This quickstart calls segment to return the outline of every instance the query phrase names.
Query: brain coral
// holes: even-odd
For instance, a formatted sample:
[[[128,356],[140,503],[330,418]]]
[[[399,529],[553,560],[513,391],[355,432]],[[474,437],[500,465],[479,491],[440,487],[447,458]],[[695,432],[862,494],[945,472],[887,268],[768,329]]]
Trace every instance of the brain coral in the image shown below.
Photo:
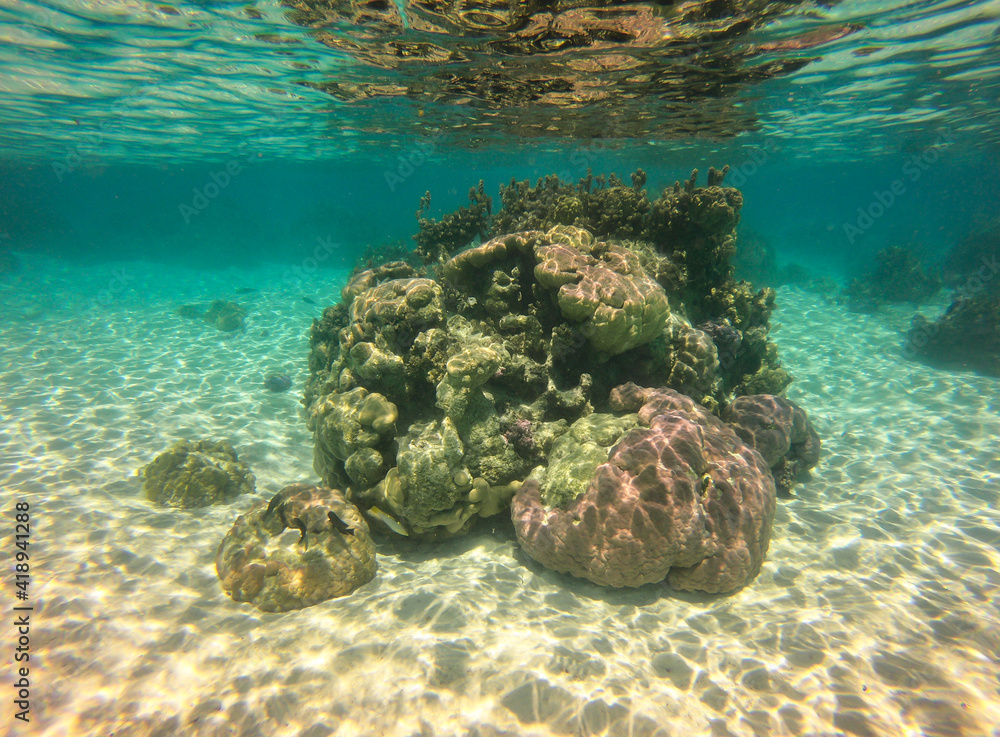
[[[194,442],[182,439],[139,471],[147,498],[162,505],[180,508],[192,508],[227,502],[241,494],[254,492],[255,478],[246,464],[240,461],[234,449],[228,442],[205,440]]]
[[[260,502],[239,518],[219,546],[216,557],[216,568],[224,590],[236,601],[249,602],[262,611],[286,611],[308,607],[328,599],[348,594],[374,577],[376,568],[375,549],[366,523],[355,506],[349,503],[338,490],[293,483],[278,492],[268,504]],[[300,537],[286,536],[286,530],[298,531]]]
[[[775,506],[775,485],[764,459],[714,416],[685,396],[668,389],[644,389],[628,383],[613,391],[610,405],[616,412],[637,413],[640,426],[628,432],[611,452],[607,462],[599,466],[585,491],[567,504],[548,509],[542,503],[539,484],[531,479],[520,488],[512,503],[512,516],[520,543],[528,554],[547,567],[611,586],[637,586],[666,579],[673,588],[714,593],[731,591],[745,585],[759,572],[769,541]]]
[[[556,291],[557,302],[564,318],[580,325],[580,331],[597,351],[608,354],[617,354],[653,340],[662,332],[669,315],[667,297],[662,287],[644,272],[638,254],[623,247],[596,241],[588,231],[570,226],[552,228],[546,235],[547,244],[535,246],[536,265],[535,276],[539,283]]]

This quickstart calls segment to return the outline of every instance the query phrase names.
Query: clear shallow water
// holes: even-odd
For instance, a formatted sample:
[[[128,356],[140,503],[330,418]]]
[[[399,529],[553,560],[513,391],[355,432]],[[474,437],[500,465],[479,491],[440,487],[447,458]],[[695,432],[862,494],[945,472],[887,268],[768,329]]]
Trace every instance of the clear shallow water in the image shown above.
[[[432,550],[380,549],[377,580],[350,597],[287,615],[263,615],[224,596],[214,570],[214,548],[250,499],[191,513],[157,509],[145,500],[133,472],[180,437],[227,436],[258,475],[258,500],[295,480],[314,479],[311,442],[295,395],[306,377],[307,329],[369,246],[411,243],[419,197],[430,190],[435,216],[467,203],[466,191],[481,178],[494,198],[501,182],[556,173],[568,181],[596,171],[647,171],[651,196],[697,167],[732,165],[726,181],[744,193],[740,237],[765,241],[783,266],[795,264],[841,285],[869,268],[877,250],[899,244],[933,266],[972,230],[997,216],[998,3],[713,3],[583,6],[577,4],[0,2],[0,256],[12,251],[21,268],[0,276],[2,369],[0,485],[4,509],[25,496],[38,501],[36,724],[20,732],[47,735],[497,735],[502,734],[997,735],[1000,722],[998,576],[1000,437],[997,378],[935,370],[904,359],[899,347],[916,308],[899,304],[866,316],[849,310],[828,292],[782,287],[771,333],[795,381],[787,395],[807,409],[825,442],[822,464],[793,499],[780,501],[765,569],[748,588],[727,597],[670,594],[659,587],[617,592],[552,574],[528,560],[504,524]],[[175,315],[178,305],[234,297],[249,309],[246,332],[216,335]],[[296,386],[288,395],[265,395],[259,383],[271,370],[289,374]],[[948,308],[947,291],[918,310],[932,319]]]

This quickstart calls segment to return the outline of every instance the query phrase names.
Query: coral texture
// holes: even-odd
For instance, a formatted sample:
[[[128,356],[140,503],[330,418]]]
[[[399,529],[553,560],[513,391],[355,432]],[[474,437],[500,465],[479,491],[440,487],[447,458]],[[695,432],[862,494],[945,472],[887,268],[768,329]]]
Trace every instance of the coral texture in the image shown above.
[[[734,281],[732,259],[737,252],[736,228],[743,199],[739,191],[723,184],[727,169],[709,169],[707,186],[698,186],[696,170],[686,182],[676,182],[651,202],[645,189],[646,175],[641,169],[633,174],[631,187],[613,175],[587,176],[574,185],[549,175],[535,183],[513,181],[501,190],[502,209],[489,220],[493,247],[512,234],[547,232],[559,225],[590,231],[596,241],[619,248],[638,258],[647,277],[662,285],[675,311],[703,330],[702,323],[725,320],[739,333],[738,354],[724,361],[720,345],[720,362],[711,393],[701,392],[708,406],[721,407],[733,396],[748,393],[781,393],[792,379],[780,366],[775,346],[767,340],[769,316],[774,306],[774,290],[765,288],[755,292],[749,283]],[[663,382],[659,375],[634,378],[654,385]],[[477,247],[471,259],[477,262],[487,256]],[[575,289],[586,292],[585,279]]]
[[[612,391],[611,406],[616,412],[637,413],[640,426],[627,432],[597,469],[583,493],[562,506],[548,508],[542,503],[540,483],[529,479],[513,498],[512,516],[519,541],[528,554],[548,568],[611,586],[638,586],[666,579],[673,588],[714,593],[731,591],[747,584],[758,573],[768,546],[775,509],[775,485],[764,459],[714,416],[687,397],[668,389],[644,389],[630,383]]]
[[[740,396],[723,412],[723,418],[734,430],[741,439],[759,452],[772,471],[779,493],[789,493],[796,480],[818,463],[821,449],[820,437],[811,424],[804,410],[794,403],[781,397],[765,394]]]
[[[143,479],[143,489],[148,499],[162,505],[180,508],[192,508],[227,502],[239,495],[254,492],[255,478],[247,465],[239,460],[233,447],[225,441],[200,440],[196,442],[181,440],[138,472]]]
[[[268,504],[260,502],[239,518],[220,544],[216,556],[216,569],[225,592],[237,602],[248,602],[260,610],[271,612],[299,609],[350,593],[374,577],[376,569],[375,549],[367,524],[356,508],[337,490],[303,484],[292,484],[279,491]]]
[[[417,253],[424,262],[429,263],[445,259],[454,250],[467,246],[476,236],[485,236],[492,209],[492,199],[485,194],[483,180],[469,190],[470,205],[448,214],[437,220],[425,216],[430,207],[431,201],[430,191],[426,193],[421,200],[417,215],[419,230],[414,238],[417,244]]]
[[[670,313],[664,289],[646,274],[637,256],[627,249],[595,240],[589,232],[572,226],[557,226],[546,232],[530,231],[496,238],[459,253],[441,266],[442,282],[420,277],[387,278],[395,273],[361,272],[343,290],[343,303],[315,323],[306,402],[315,436],[315,468],[327,485],[340,487],[366,511],[373,507],[393,517],[409,534],[431,536],[463,533],[479,518],[503,512],[511,495],[573,421],[589,413],[595,357],[615,358],[661,338]],[[630,363],[625,357],[614,371],[626,371]]]

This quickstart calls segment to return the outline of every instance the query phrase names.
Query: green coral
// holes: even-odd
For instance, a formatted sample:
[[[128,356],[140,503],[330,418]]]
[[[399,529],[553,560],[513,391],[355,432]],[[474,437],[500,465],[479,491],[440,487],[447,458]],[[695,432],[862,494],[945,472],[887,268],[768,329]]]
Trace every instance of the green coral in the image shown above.
[[[164,506],[179,508],[193,508],[228,502],[239,495],[253,492],[255,488],[255,478],[246,464],[240,461],[233,447],[225,441],[200,440],[196,442],[181,440],[138,472],[143,481],[144,492],[148,499]]]
[[[330,470],[331,487],[352,483],[370,486],[379,481],[386,470],[384,456],[391,453],[391,440],[398,409],[381,394],[368,392],[364,387],[356,387],[344,392],[332,392],[326,395],[314,406],[313,417],[316,438],[315,453],[317,465]]]
[[[596,351],[611,355],[618,354],[655,339],[662,331],[669,315],[669,304],[663,288],[646,274],[637,255],[622,247],[598,241],[586,230],[569,226],[556,226],[534,248],[537,261],[535,276],[539,283],[555,291],[557,303],[563,316],[572,323],[578,324],[581,334],[588,339]]]
[[[595,413],[574,422],[567,432],[553,443],[547,466],[540,466],[533,471],[530,478],[538,482],[541,488],[541,498],[546,507],[561,507],[585,491],[593,478],[596,468],[607,461],[611,450],[627,432],[638,425],[638,414],[628,414],[621,416],[604,413]]]
[[[611,236],[622,238],[638,238],[644,227],[644,220],[650,208],[644,187],[646,174],[640,169],[632,175],[632,186],[626,185],[615,174],[594,176],[589,169],[587,176],[574,184],[561,181],[557,176],[547,176],[538,180],[533,188],[528,181],[519,182],[512,179],[509,186],[502,186],[500,192],[502,208],[493,221],[490,234],[494,236],[528,230],[547,230],[559,225],[580,227],[586,229],[601,239]]]

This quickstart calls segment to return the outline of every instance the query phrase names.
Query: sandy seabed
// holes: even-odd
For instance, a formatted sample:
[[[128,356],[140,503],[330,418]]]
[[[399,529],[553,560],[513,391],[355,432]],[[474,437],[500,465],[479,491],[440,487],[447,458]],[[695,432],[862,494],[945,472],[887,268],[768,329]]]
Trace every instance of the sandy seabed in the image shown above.
[[[31,725],[12,722],[10,646],[1,682],[4,728],[15,734],[76,737],[411,735],[608,735],[624,737],[759,735],[1000,735],[1000,381],[944,372],[904,361],[898,348],[909,310],[859,316],[805,291],[782,289],[775,336],[785,365],[797,378],[787,395],[807,409],[825,444],[821,465],[791,499],[779,500],[773,538],[762,573],[749,587],[725,598],[679,594],[656,584],[634,590],[608,590],[542,569],[520,552],[507,519],[484,524],[471,536],[434,547],[380,548],[378,576],[354,594],[297,612],[266,615],[224,596],[213,567],[216,546],[240,513],[293,481],[313,481],[311,438],[299,412],[310,320],[335,298],[345,274],[325,272],[294,280],[280,267],[202,273],[139,263],[68,267],[37,261],[1,281],[0,498],[4,512],[0,549],[12,561],[14,502],[31,503]],[[144,499],[135,471],[180,438],[229,439],[257,476],[257,495],[201,511],[159,509]],[[173,313],[177,305],[233,297],[250,310],[245,332],[227,335]],[[260,384],[271,371],[287,372],[296,383],[288,394],[268,394]],[[4,607],[15,606],[12,566],[5,564]],[[236,287],[255,287],[254,294],[233,296]]]

